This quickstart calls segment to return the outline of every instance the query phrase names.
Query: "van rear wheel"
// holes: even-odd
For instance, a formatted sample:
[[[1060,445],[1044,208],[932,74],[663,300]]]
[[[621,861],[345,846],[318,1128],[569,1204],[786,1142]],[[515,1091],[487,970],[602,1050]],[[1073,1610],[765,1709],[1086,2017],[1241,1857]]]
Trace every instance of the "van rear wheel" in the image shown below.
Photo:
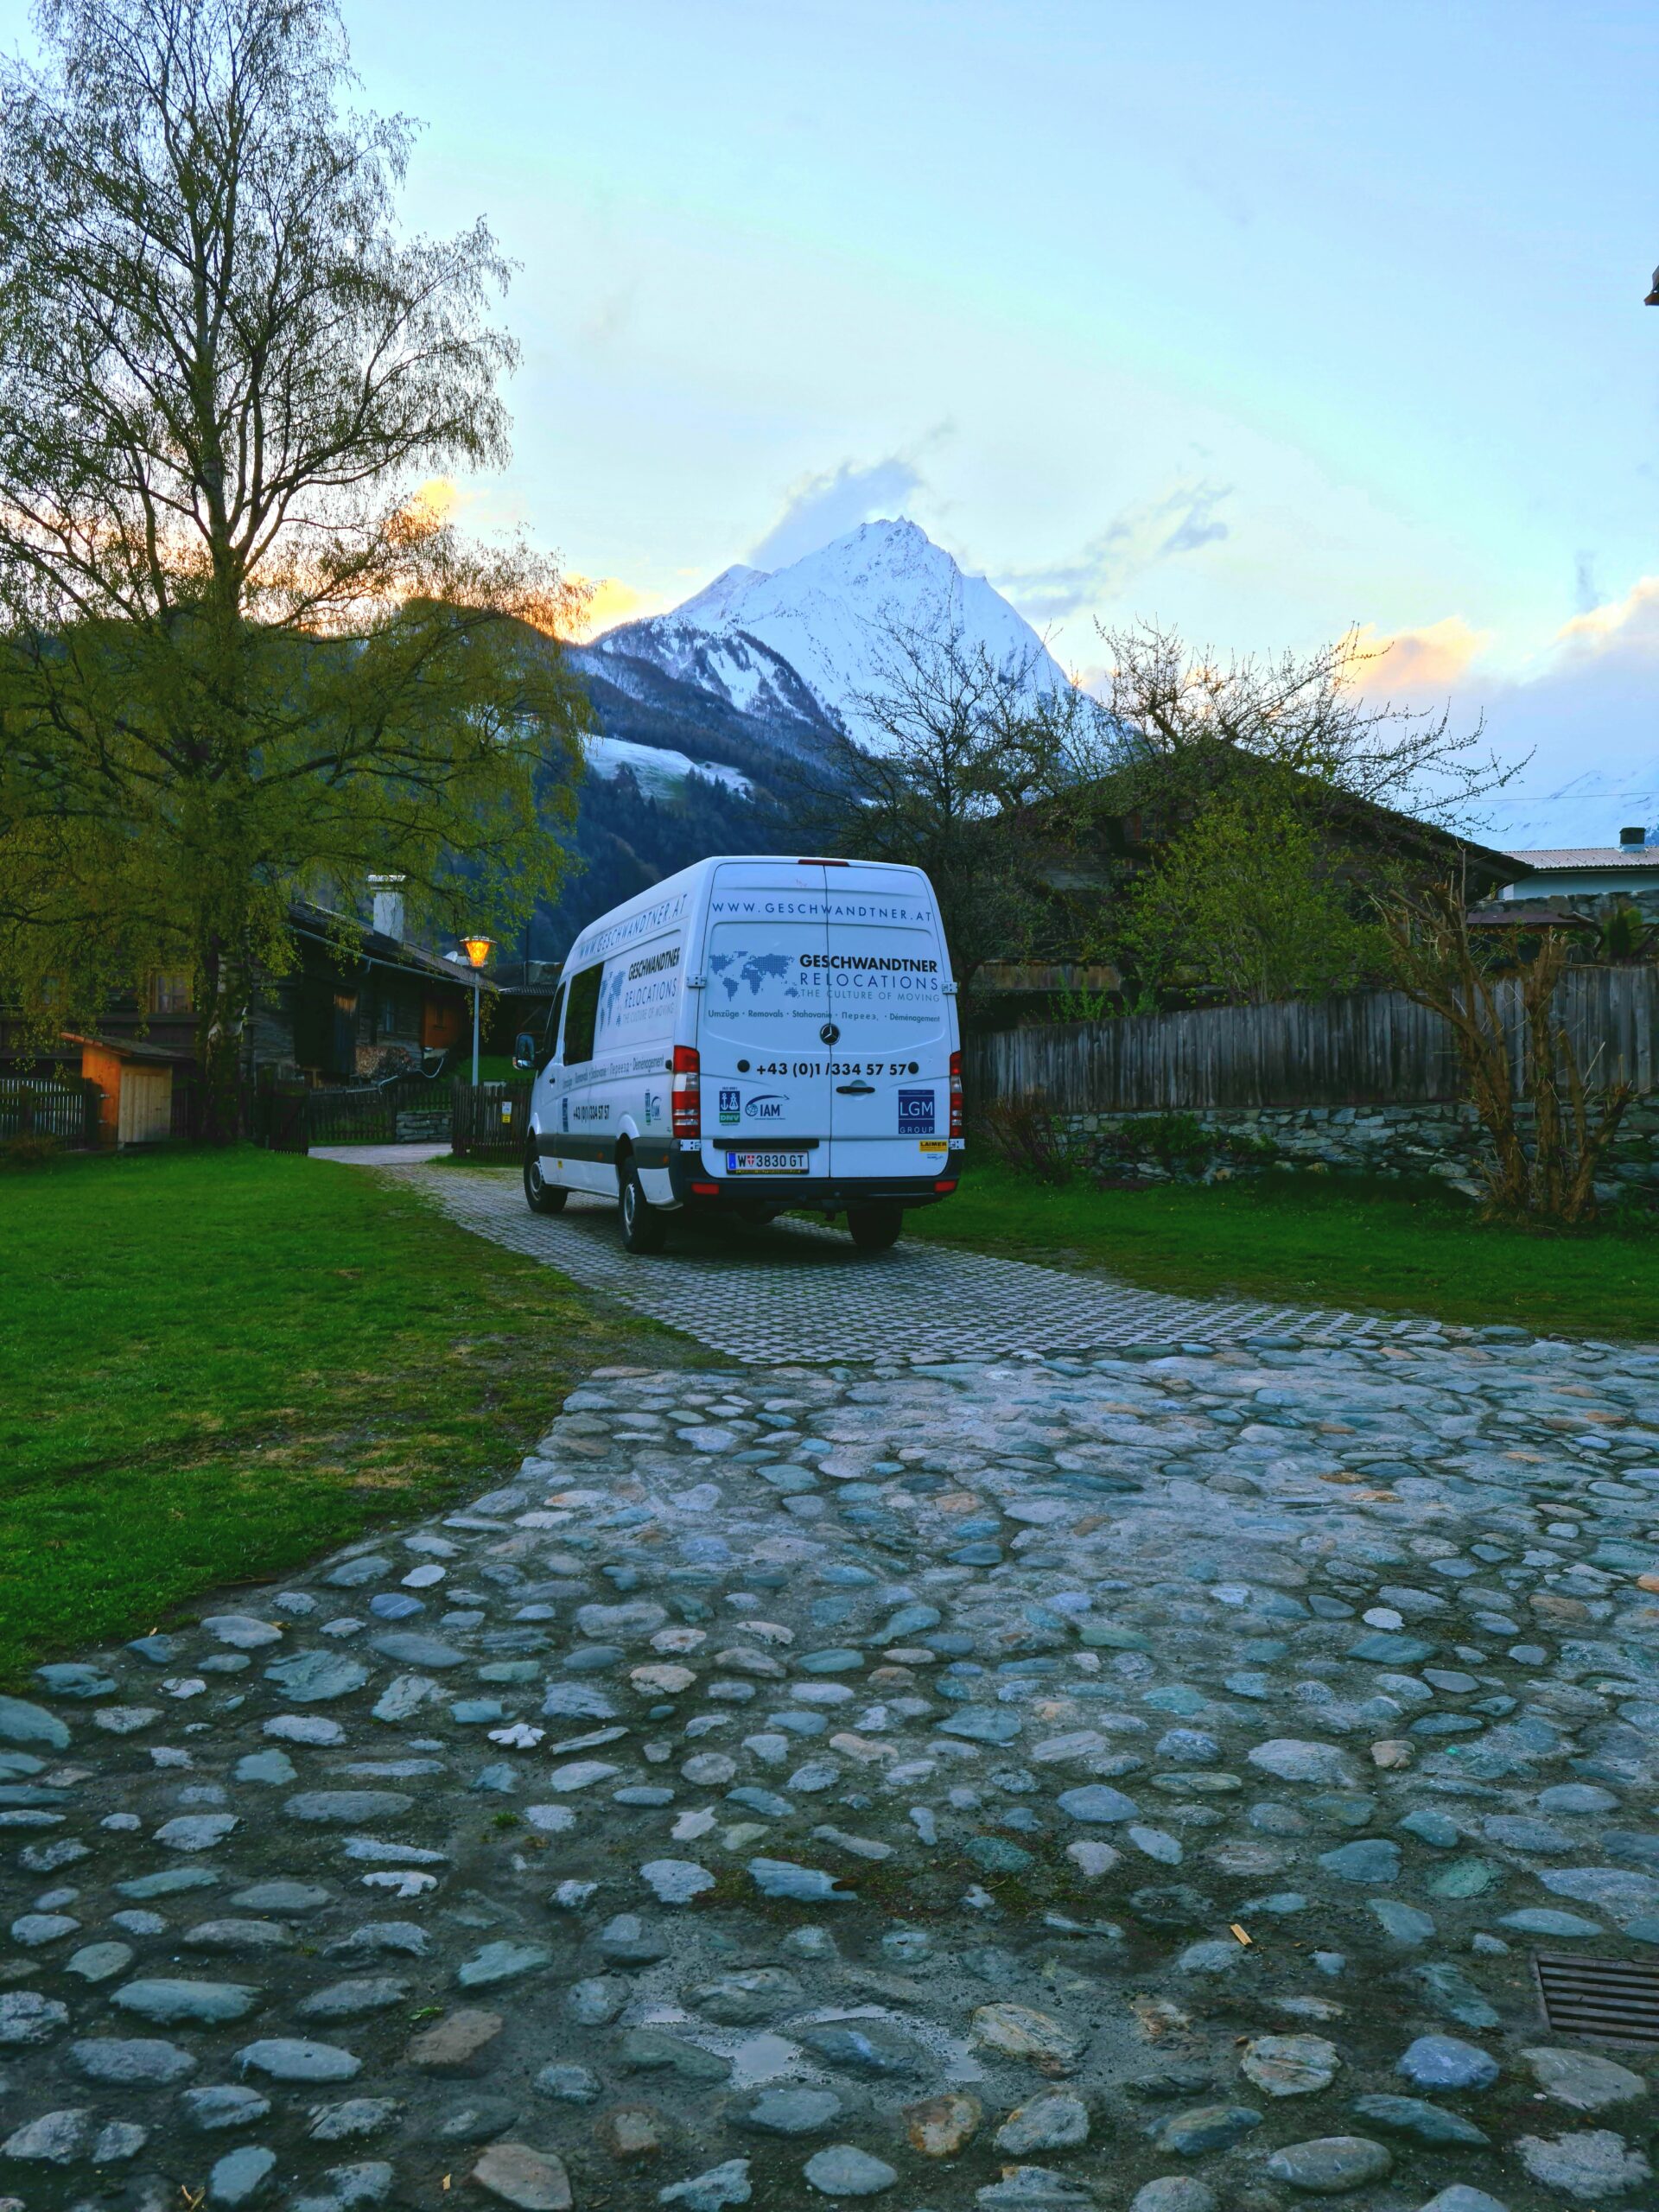
[[[634,1162],[630,1158],[619,1167],[619,1197],[622,1242],[626,1249],[632,1253],[654,1254],[663,1250],[668,1230],[665,1217],[645,1198]]]
[[[524,1184],[526,1203],[532,1211],[541,1214],[556,1214],[563,1211],[569,1194],[563,1187],[549,1184],[543,1173],[538,1154],[534,1149],[527,1150],[524,1168]]]
[[[880,1251],[890,1249],[899,1236],[902,1222],[902,1208],[895,1204],[874,1204],[848,1209],[847,1225],[856,1248],[865,1251]]]

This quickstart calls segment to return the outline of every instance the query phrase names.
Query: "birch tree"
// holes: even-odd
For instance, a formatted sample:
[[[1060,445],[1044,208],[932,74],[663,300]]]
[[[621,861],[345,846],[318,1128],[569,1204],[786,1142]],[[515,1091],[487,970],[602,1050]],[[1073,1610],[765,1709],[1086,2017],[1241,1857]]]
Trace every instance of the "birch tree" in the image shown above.
[[[493,313],[510,272],[483,220],[446,239],[408,235],[397,217],[413,127],[355,109],[346,42],[333,0],[43,0],[40,62],[0,67],[0,988],[43,1037],[67,1021],[94,1023],[108,996],[162,965],[193,974],[210,1135],[232,1133],[241,1032],[255,971],[286,964],[285,904],[297,892],[349,893],[372,869],[399,873],[434,925],[505,925],[556,887],[563,856],[549,826],[571,816],[584,709],[552,639],[569,596],[551,565],[524,550],[468,545],[421,486],[442,472],[499,464],[509,427],[499,387],[515,355]]]

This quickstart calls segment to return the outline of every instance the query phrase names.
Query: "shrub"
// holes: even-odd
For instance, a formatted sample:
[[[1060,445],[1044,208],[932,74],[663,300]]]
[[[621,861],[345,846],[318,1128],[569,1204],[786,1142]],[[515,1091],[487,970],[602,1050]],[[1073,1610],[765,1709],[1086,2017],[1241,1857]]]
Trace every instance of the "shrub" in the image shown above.
[[[1053,1020],[1063,1024],[1099,1021],[1110,1017],[1117,1004],[1114,993],[1105,989],[1092,991],[1084,988],[1066,988],[1056,995]]]
[[[995,1156],[1035,1176],[1039,1182],[1058,1186],[1071,1181],[1072,1169],[1055,1131],[1052,1112],[1045,1100],[1029,1092],[1010,1100],[997,1100],[984,1108],[979,1119],[982,1136]]]
[[[1103,1147],[1120,1158],[1131,1159],[1150,1156],[1168,1172],[1199,1173],[1210,1155],[1217,1148],[1217,1141],[1192,1113],[1165,1112],[1145,1116],[1122,1124],[1107,1136]]]
[[[42,1168],[50,1165],[60,1157],[62,1148],[56,1136],[45,1133],[25,1133],[0,1142],[0,1165],[15,1169]]]

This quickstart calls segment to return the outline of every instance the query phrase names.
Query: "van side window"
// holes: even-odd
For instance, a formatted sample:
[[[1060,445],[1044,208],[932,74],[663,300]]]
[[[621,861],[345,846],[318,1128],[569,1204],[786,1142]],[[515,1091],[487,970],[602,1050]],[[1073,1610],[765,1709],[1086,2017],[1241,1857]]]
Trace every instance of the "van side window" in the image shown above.
[[[560,1022],[565,995],[565,986],[562,981],[555,994],[547,1015],[543,1033],[542,1049],[544,1062],[556,1054]]]
[[[568,1068],[592,1060],[603,963],[596,963],[574,977],[569,987],[564,1036],[563,1065]]]

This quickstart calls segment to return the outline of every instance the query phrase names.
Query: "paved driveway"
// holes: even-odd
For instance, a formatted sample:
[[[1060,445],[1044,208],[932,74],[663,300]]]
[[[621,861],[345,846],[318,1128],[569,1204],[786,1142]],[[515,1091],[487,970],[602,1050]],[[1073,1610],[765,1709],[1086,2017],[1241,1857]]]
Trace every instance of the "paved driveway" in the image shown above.
[[[1659,1352],[1533,1341],[1515,1329],[1394,1331],[1128,1294],[1046,1270],[918,1249],[870,1262],[811,1229],[630,1260],[600,1210],[534,1220],[506,1178],[414,1169],[461,1218],[738,1352],[703,1370],[600,1370],[504,1484],[466,1508],[198,1607],[172,1630],[46,1668],[0,1719],[0,2212],[161,2212],[184,2204],[327,2212],[506,2204],[524,2212],[790,2212],[866,2199],[900,2212],[1278,2212],[1333,2200],[1360,2212],[1643,2212],[1654,2204],[1659,1972]],[[1612,1968],[1636,2041],[1610,2047],[1540,2012],[1538,1970],[1565,1956],[1578,1980]],[[1157,1338],[1079,1357],[1052,1342],[1108,1343],[1142,1326]]]
[[[1311,1341],[1333,1343],[1375,1337],[1379,1325],[1349,1315],[1233,1300],[1200,1300],[1145,1291],[1109,1280],[904,1240],[888,1254],[861,1254],[840,1229],[785,1220],[762,1230],[675,1225],[666,1253],[630,1255],[620,1244],[615,1204],[573,1196],[563,1216],[533,1216],[525,1205],[517,1173],[416,1165],[403,1172],[464,1225],[696,1337],[719,1353],[746,1362],[857,1360],[894,1355],[925,1359],[1098,1350],[1151,1342],[1222,1344],[1291,1328]]]
[[[1358,2212],[1633,2212],[1653,2204],[1653,2048],[1602,2049],[1539,2018],[1535,1953],[1648,1974],[1659,1953],[1659,1359],[1507,1340],[1457,1345],[1219,1347],[1201,1354],[598,1373],[510,1480],[469,1507],[202,1607],[200,1621],[41,1672],[26,1700],[0,1701],[0,2201],[12,2212],[270,2203],[280,2212],[462,2206],[785,2212],[868,2196],[895,2212],[1279,2212],[1333,2195]]]

